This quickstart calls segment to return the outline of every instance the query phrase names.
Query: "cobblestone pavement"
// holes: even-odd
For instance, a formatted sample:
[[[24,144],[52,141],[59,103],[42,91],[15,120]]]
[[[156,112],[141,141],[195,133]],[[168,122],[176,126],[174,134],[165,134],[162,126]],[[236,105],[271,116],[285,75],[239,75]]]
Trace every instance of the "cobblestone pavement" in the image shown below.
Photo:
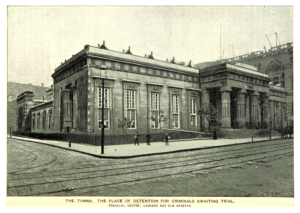
[[[293,139],[288,139],[260,142],[192,151],[140,157],[127,159],[102,159],[67,150],[14,139],[8,139],[7,182],[7,196],[14,196],[243,196],[265,196],[294,197],[293,172]]]

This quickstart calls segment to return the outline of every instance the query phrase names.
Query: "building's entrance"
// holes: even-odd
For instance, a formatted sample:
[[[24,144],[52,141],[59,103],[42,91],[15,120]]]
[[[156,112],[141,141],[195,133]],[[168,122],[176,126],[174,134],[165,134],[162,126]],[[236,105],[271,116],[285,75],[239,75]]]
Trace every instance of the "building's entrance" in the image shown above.
[[[239,125],[237,121],[237,95],[238,89],[232,88],[232,92],[230,94],[230,100],[231,102],[230,107],[231,123],[231,127],[235,129],[238,129],[239,127]]]

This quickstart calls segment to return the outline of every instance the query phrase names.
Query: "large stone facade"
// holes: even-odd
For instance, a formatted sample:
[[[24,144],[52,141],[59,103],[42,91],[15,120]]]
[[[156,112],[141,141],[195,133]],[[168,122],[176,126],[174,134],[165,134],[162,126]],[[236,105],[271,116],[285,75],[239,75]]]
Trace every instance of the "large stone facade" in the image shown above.
[[[211,130],[211,126],[224,129],[241,128],[268,128],[271,124],[273,128],[283,128],[288,125],[286,97],[289,92],[273,78],[273,82],[269,75],[278,71],[258,72],[261,68],[241,63],[224,63],[200,69],[193,68],[190,61],[187,66],[176,63],[174,58],[170,61],[163,61],[155,60],[153,54],[143,57],[132,55],[130,48],[125,52],[119,52],[108,50],[104,45],[96,47],[86,45],[84,49],[57,67],[52,75],[54,82],[52,93],[54,97],[52,101],[31,108],[31,132],[76,133],[85,133],[99,135],[104,124],[105,129],[105,135],[118,135],[129,134],[159,133],[167,131],[200,132]],[[213,108],[216,113],[214,117],[202,114],[200,109],[205,105]],[[286,86],[287,82],[279,82]]]
[[[169,62],[154,60],[152,55],[145,58],[126,53],[120,53],[87,45],[85,49],[56,69],[55,73],[52,76],[54,80],[54,131],[61,131],[65,132],[67,128],[71,132],[84,132],[100,134],[102,122],[102,112],[101,101],[102,81],[104,81],[105,110],[104,123],[107,127],[105,130],[107,135],[112,134],[122,134],[124,130],[129,134],[133,134],[137,131],[141,133],[152,132],[160,132],[166,129],[173,129],[195,131],[200,131],[200,117],[197,113],[197,108],[200,104],[199,71],[189,66],[184,66]],[[105,65],[108,70],[101,70],[101,65]],[[72,114],[66,115],[68,110]]]

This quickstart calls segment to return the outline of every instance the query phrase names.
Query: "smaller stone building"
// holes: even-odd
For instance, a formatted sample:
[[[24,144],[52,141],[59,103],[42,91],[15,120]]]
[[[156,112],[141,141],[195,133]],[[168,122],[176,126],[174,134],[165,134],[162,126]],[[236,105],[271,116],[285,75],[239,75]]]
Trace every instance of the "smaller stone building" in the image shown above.
[[[31,91],[26,91],[20,94],[16,99],[17,103],[17,121],[18,119],[17,130],[20,132],[37,132],[46,131],[48,132],[52,130],[52,125],[53,121],[52,117],[53,101],[52,102],[53,96],[53,88],[51,88],[46,91],[45,97],[42,99],[35,99],[35,94]]]
[[[274,86],[267,74],[258,72],[256,67],[250,65],[239,63],[233,65],[224,63],[224,64],[217,65],[205,68],[200,70],[200,80],[202,95],[201,104],[211,104],[217,109],[217,118],[221,123],[221,128],[267,128],[271,123],[273,128],[284,128],[287,124],[287,113],[286,98],[287,92],[283,87]],[[208,121],[204,120],[206,127]]]
[[[46,102],[35,106],[31,108],[31,117],[32,115],[31,122],[31,132],[52,132],[53,128],[53,100]]]
[[[50,89],[49,87],[45,87],[43,83],[39,86],[30,84],[26,84],[14,82],[7,82],[7,132],[9,133],[10,131],[15,132],[18,128],[18,115],[17,100],[18,96],[26,91],[32,91],[34,96],[33,99],[35,101],[43,100],[47,99],[46,90]]]

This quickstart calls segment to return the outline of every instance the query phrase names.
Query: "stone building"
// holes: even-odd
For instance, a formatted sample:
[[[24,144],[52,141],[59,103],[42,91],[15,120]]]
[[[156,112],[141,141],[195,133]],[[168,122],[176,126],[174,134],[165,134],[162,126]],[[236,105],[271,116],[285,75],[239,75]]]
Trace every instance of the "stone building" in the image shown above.
[[[51,88],[46,90],[42,99],[36,99],[36,95],[31,91],[26,91],[17,96],[16,102],[17,104],[17,130],[20,132],[39,132],[45,129],[39,126],[41,122],[44,128],[44,111],[41,112],[41,114],[37,112],[37,110],[41,110],[45,108],[50,109],[46,111],[48,111],[52,109],[52,108],[53,88]]]
[[[282,128],[287,126],[286,101],[286,90],[281,87],[275,86],[271,83],[268,75],[258,72],[256,67],[249,65],[238,63],[236,65],[226,64],[226,63],[205,68],[200,70],[200,81],[202,92],[202,103],[212,104],[217,110],[217,116],[221,123],[221,128],[267,128],[271,122],[274,128]]]
[[[17,113],[18,112],[17,105],[17,96],[26,91],[32,91],[34,95],[33,100],[36,101],[41,101],[45,99],[46,99],[46,92],[49,88],[50,87],[45,87],[42,83],[41,86],[40,86],[29,84],[25,84],[13,82],[7,82],[7,132],[9,133],[11,129],[12,132],[17,130],[18,126],[18,122]]]
[[[177,129],[195,131],[200,131],[200,117],[197,113],[197,108],[200,104],[199,73],[198,69],[192,68],[190,63],[186,66],[176,64],[174,57],[170,62],[160,61],[154,59],[153,53],[144,57],[136,56],[131,53],[130,48],[125,52],[119,52],[108,50],[104,45],[97,47],[86,45],[83,50],[78,53],[55,69],[55,73],[52,76],[54,80],[54,131],[71,132],[84,132],[100,134],[100,128],[102,124],[102,103],[101,99],[102,91],[102,81],[104,81],[104,123],[107,127],[105,130],[106,134],[122,134],[125,128],[128,134],[141,133],[162,131],[162,129]],[[105,65],[108,70],[101,70],[101,65]]]
[[[256,67],[258,72],[263,73],[268,75],[270,79],[274,86],[278,85],[280,88],[284,88],[287,92],[286,96],[287,110],[287,117],[290,126],[293,121],[293,43],[288,43],[282,45],[276,46],[264,51],[258,51],[226,59],[219,60],[212,62],[207,62],[196,64],[194,67],[201,69],[207,67],[225,63],[233,65],[237,63],[241,63],[251,65]],[[275,94],[274,91],[270,93]],[[274,103],[275,105],[278,103]]]
[[[289,93],[288,78],[281,78],[280,83],[275,81],[277,75],[270,71],[266,73],[261,71],[262,67],[247,64],[239,62],[234,63],[220,62],[198,69],[191,66],[191,61],[186,65],[182,63],[176,63],[175,59],[164,61],[156,60],[152,52],[144,57],[133,55],[130,49],[120,52],[108,50],[104,43],[98,47],[87,45],[82,50],[56,68],[52,76],[54,83],[53,88],[48,91],[53,94],[53,100],[37,105],[31,105],[31,132],[71,133],[81,133],[101,135],[101,127],[105,124],[105,135],[137,134],[146,134],[146,132],[155,133],[162,133],[166,131],[181,132],[200,132],[207,131],[211,125],[222,129],[243,128],[268,128],[269,124],[274,128],[282,128],[288,125],[287,118],[287,97]],[[217,115],[209,121],[199,111],[200,107],[207,105],[213,107]],[[104,113],[104,121],[102,121],[102,109]],[[28,98],[32,94],[27,94]]]

